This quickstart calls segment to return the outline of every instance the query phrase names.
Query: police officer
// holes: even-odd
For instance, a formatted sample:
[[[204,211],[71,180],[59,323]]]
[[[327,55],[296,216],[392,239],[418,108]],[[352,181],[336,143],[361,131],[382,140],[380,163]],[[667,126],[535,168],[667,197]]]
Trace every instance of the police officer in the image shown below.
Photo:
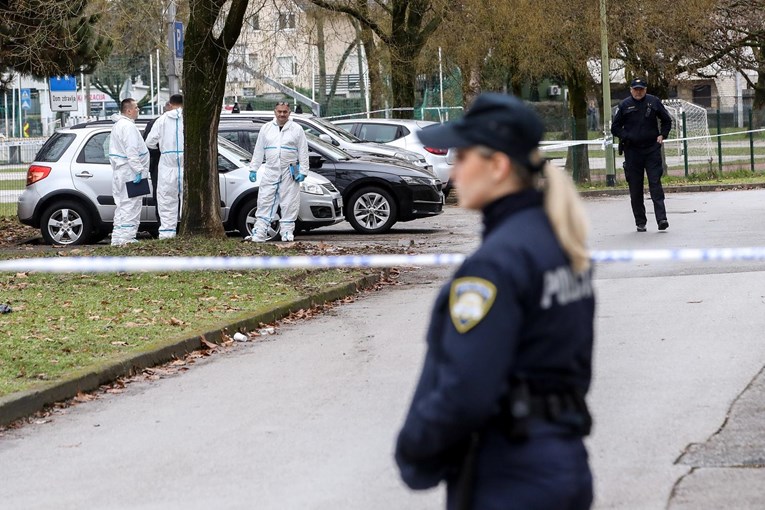
[[[643,194],[644,170],[648,177],[650,195],[653,202],[656,221],[659,230],[665,230],[669,227],[664,202],[664,193],[661,183],[661,178],[663,171],[661,148],[671,129],[672,119],[658,97],[648,94],[645,79],[636,78],[631,82],[630,89],[631,97],[625,99],[619,105],[611,127],[612,134],[620,139],[619,147],[625,154],[625,176],[629,186],[632,210],[638,232],[645,232],[647,221]]]
[[[583,208],[572,182],[560,168],[545,164],[538,150],[544,127],[534,111],[512,96],[489,93],[479,96],[465,116],[457,121],[421,131],[418,138],[429,147],[458,149],[452,176],[460,206],[483,212],[484,233],[481,246],[462,265],[436,299],[427,336],[428,348],[418,386],[396,445],[396,459],[404,482],[413,489],[431,488],[444,479],[447,484],[447,509],[588,509],[592,501],[592,480],[583,439],[592,424],[584,399],[590,385],[594,303],[590,264],[585,242],[587,227]],[[544,172],[545,188],[536,186]]]

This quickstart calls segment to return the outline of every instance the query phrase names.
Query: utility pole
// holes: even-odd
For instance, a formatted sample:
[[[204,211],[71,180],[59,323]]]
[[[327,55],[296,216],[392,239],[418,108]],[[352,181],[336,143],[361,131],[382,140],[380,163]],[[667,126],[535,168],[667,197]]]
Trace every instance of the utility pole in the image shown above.
[[[167,40],[169,55],[167,62],[167,72],[169,95],[177,94],[180,90],[178,76],[176,68],[176,56],[175,33],[176,0],[169,0],[166,19],[167,25]]]
[[[606,166],[606,186],[616,186],[615,173],[615,169],[613,149],[613,137],[611,133],[612,118],[611,113],[610,72],[610,66],[608,50],[608,35],[606,9],[606,0],[600,0],[600,13],[601,47],[602,89],[603,99],[603,126],[605,143],[604,143]]]

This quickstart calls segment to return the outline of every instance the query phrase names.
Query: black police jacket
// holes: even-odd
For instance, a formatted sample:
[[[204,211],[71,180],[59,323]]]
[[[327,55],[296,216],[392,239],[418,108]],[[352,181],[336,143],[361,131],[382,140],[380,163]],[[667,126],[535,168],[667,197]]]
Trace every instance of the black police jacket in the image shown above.
[[[403,479],[411,488],[422,489],[434,486],[453,475],[465,452],[465,442],[473,432],[496,429],[500,403],[515,375],[524,375],[533,392],[541,394],[576,390],[582,395],[588,391],[591,377],[594,301],[590,270],[578,275],[574,273],[552,230],[542,206],[542,194],[535,190],[528,190],[499,199],[484,210],[485,231],[482,245],[463,264],[437,297],[427,336],[428,347],[422,373],[396,447],[396,457]]]
[[[646,148],[658,145],[656,139],[660,135],[666,140],[671,129],[672,121],[671,117],[659,98],[647,93],[642,100],[638,101],[631,97],[626,98],[619,105],[611,127],[612,134],[620,139],[625,149],[633,148]]]

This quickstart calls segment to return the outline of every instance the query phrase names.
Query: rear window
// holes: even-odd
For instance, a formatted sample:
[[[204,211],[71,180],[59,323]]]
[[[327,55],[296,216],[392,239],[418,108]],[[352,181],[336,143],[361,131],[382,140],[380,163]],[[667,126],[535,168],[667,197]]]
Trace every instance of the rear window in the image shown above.
[[[54,133],[46,142],[37,154],[34,161],[41,162],[57,162],[75,138],[77,135],[70,133]]]
[[[399,137],[399,128],[397,125],[375,124],[362,124],[358,134],[360,138],[366,141],[382,143],[386,143],[395,140]]]

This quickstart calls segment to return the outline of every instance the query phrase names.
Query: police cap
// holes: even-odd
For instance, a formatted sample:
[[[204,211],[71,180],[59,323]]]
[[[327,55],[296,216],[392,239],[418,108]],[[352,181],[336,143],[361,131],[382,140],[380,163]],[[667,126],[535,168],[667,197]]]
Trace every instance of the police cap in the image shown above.
[[[537,148],[544,132],[544,126],[536,112],[519,99],[513,96],[496,93],[484,93],[477,98],[468,111],[461,119],[441,125],[426,128],[418,132],[419,139],[425,146],[437,148],[464,148],[474,146],[484,146],[506,154],[512,159],[534,171],[540,170]]]
[[[636,78],[631,81],[630,87],[633,88],[645,88],[648,86],[643,78]]]

